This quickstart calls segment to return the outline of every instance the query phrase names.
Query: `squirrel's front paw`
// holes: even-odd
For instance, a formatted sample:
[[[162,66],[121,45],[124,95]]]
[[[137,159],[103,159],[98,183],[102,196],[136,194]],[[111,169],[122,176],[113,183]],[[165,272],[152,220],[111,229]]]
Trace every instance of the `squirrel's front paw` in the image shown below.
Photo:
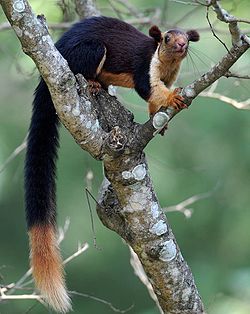
[[[101,88],[101,84],[98,81],[92,80],[88,80],[88,85],[90,93],[94,94],[92,95],[96,95],[100,92]]]
[[[170,92],[170,93],[167,98],[168,105],[169,107],[173,107],[174,109],[179,111],[180,110],[189,107],[184,103],[184,99],[179,93],[181,92],[181,88],[175,88],[174,91]]]

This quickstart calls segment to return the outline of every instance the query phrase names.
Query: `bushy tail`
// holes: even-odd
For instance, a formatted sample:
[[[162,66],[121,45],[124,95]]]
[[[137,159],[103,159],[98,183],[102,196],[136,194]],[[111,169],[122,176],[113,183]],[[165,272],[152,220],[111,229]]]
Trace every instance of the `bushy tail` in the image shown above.
[[[31,265],[33,269],[33,276],[37,287],[45,298],[46,302],[53,307],[54,310],[64,313],[71,309],[70,299],[69,298],[66,291],[63,275],[63,270],[61,257],[57,245],[56,233],[53,227],[49,225],[38,225],[32,227],[29,231],[31,254]]]
[[[42,79],[35,92],[35,96],[33,104],[33,113],[29,132],[26,159],[25,168],[25,187],[26,217],[30,239],[31,255],[31,265],[33,269],[33,276],[37,287],[45,298],[46,302],[59,312],[66,312],[71,309],[70,300],[66,291],[62,263],[56,239],[56,213],[55,188],[56,168],[55,163],[57,158],[58,136],[58,120],[47,86]]]

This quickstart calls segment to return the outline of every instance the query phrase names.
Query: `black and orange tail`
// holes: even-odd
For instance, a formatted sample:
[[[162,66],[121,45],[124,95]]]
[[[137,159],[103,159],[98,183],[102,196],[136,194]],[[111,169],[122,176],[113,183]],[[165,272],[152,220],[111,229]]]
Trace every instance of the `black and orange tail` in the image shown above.
[[[71,309],[70,299],[67,293],[64,280],[62,261],[57,243],[56,233],[54,227],[48,224],[49,225],[35,225],[29,229],[29,233],[31,253],[30,255],[31,259],[31,265],[34,279],[37,287],[41,292],[44,297],[46,302],[57,312],[66,313]]]
[[[56,168],[55,163],[57,158],[58,136],[58,120],[47,86],[42,79],[35,92],[35,96],[33,104],[33,113],[29,131],[25,170],[25,189],[26,215],[29,235],[30,239],[31,257],[31,265],[36,286],[44,297],[45,301],[58,312],[64,313],[71,309],[70,299],[67,294],[64,279],[64,275],[61,258],[56,237],[56,219],[55,184]]]

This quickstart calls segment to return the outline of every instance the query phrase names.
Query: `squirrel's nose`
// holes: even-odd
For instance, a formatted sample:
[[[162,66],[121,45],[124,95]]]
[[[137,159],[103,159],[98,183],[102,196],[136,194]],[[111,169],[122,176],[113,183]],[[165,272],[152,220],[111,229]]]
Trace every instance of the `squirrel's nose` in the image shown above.
[[[182,48],[183,47],[187,44],[184,42],[177,42],[177,45]]]

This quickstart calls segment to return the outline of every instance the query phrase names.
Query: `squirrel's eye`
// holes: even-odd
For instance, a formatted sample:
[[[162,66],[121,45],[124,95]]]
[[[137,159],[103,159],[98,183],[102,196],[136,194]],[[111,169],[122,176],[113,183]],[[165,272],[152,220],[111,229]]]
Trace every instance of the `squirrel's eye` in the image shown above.
[[[167,35],[165,37],[165,43],[168,43],[170,39],[170,37],[171,36]]]

